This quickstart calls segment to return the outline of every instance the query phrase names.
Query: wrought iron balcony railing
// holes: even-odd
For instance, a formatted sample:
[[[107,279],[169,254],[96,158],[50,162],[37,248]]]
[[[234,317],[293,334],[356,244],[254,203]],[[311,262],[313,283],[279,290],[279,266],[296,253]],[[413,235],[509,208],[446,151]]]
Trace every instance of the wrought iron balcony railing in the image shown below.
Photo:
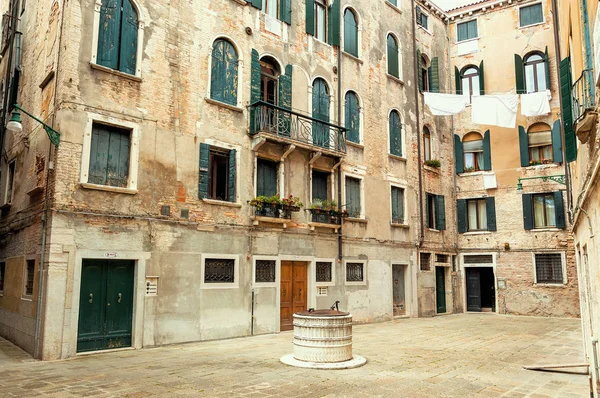
[[[582,73],[578,80],[573,84],[571,94],[572,92],[572,108],[573,122],[576,123],[580,118],[584,116],[586,111],[592,110],[595,106],[594,89],[594,81],[593,70],[589,69],[585,69]]]
[[[338,153],[346,153],[345,132],[345,128],[311,117],[261,101],[250,105],[250,134],[267,133],[283,139],[288,139],[293,141]]]

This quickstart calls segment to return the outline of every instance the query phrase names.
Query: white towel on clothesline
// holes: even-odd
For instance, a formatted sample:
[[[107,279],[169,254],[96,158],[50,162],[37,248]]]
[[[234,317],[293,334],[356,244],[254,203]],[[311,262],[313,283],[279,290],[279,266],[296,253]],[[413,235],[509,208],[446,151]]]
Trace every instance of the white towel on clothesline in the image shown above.
[[[540,116],[549,114],[551,110],[550,107],[548,94],[545,90],[541,92],[539,92],[521,95],[521,114],[524,116]]]
[[[516,117],[519,101],[519,96],[514,93],[509,95],[494,95],[472,96],[472,122],[478,124],[489,125],[493,125],[510,128],[514,128],[516,123]]]
[[[424,102],[429,108],[432,114],[438,116],[442,116],[455,115],[465,110],[466,107],[469,102],[468,96],[465,96],[453,94],[447,94],[424,92]]]

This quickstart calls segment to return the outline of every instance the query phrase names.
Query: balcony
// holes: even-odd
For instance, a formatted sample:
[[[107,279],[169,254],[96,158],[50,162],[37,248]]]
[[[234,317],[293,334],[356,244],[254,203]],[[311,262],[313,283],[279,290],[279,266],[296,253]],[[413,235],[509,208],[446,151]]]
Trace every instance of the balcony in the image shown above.
[[[582,74],[572,87],[572,104],[573,126],[576,134],[582,143],[586,143],[590,132],[595,126],[598,114],[595,108],[594,81],[593,70],[587,69],[582,72]]]
[[[337,157],[342,157],[346,154],[345,128],[323,121],[261,101],[250,106],[250,134],[254,137],[261,137],[285,144],[292,144],[299,147]]]

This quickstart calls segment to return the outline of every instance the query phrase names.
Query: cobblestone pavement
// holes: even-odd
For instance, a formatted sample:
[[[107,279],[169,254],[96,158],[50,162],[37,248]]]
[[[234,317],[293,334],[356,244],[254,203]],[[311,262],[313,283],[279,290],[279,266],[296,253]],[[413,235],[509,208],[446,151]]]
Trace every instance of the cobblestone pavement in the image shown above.
[[[122,396],[139,398],[151,396],[170,397],[369,397],[584,397],[589,396],[587,376],[528,371],[521,368],[526,364],[583,362],[579,320],[519,317],[484,314],[462,314],[420,319],[402,319],[385,323],[354,326],[354,352],[367,358],[368,364],[358,369],[331,371],[302,369],[285,366],[278,361],[280,357],[292,351],[292,332],[236,339],[169,346],[151,349],[119,351],[52,362],[28,361],[5,341],[0,343],[2,351],[7,345],[12,353],[0,355],[0,397],[48,396],[55,397],[90,396],[97,397]]]

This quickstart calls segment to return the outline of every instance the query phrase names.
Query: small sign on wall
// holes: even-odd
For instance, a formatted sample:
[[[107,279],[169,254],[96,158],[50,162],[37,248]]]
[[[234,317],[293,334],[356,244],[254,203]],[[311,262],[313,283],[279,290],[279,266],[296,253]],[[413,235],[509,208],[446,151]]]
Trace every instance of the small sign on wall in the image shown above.
[[[105,252],[103,255],[103,257],[108,258],[117,258],[118,256],[119,255],[115,252]]]
[[[507,285],[506,287],[506,281],[504,280],[499,279],[497,282],[498,285],[498,289],[506,289]]]

